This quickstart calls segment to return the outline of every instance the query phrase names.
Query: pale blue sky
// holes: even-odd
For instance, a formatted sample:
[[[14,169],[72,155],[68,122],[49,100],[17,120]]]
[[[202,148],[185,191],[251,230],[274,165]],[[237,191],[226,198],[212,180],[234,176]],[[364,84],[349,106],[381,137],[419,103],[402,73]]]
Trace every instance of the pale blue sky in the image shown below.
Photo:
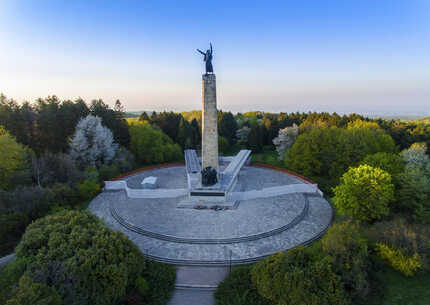
[[[214,45],[214,67],[217,78],[219,107],[226,110],[239,111],[255,110],[276,111],[324,111],[401,114],[430,114],[430,0],[388,1],[86,1],[38,1],[2,0],[0,4],[0,92],[19,101],[55,94],[63,99],[82,97],[87,100],[99,97],[110,103],[119,98],[128,110],[182,110],[199,109],[201,104],[201,75],[204,70],[204,63],[195,48],[206,49],[210,40]]]

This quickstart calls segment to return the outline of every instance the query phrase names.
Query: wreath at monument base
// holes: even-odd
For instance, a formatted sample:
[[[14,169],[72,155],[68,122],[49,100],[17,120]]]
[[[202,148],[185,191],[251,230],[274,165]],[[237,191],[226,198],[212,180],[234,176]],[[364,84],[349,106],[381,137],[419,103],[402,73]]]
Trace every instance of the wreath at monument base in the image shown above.
[[[210,186],[216,184],[217,182],[217,170],[209,166],[202,170],[201,175],[202,173],[202,185],[206,186]]]

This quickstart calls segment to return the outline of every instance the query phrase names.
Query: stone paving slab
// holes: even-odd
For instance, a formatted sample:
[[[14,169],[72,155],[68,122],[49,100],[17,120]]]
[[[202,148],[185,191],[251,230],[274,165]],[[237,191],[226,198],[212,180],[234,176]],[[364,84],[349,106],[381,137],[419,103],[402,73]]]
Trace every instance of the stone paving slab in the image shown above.
[[[299,223],[295,227],[276,235],[252,241],[224,245],[214,244],[192,244],[178,243],[161,240],[145,236],[139,234],[128,230],[116,222],[109,212],[108,202],[105,200],[100,200],[105,194],[102,193],[94,200],[90,203],[89,210],[104,220],[110,228],[119,230],[125,233],[141,250],[147,256],[157,260],[183,265],[191,265],[195,264],[208,265],[214,264],[227,265],[230,263],[230,255],[232,264],[246,263],[280,251],[289,249],[298,245],[310,242],[324,233],[331,222],[332,214],[332,209],[329,203],[323,198],[314,196],[309,196],[309,210],[307,216]]]
[[[185,166],[174,166],[170,167],[166,167],[146,171],[124,178],[127,183],[128,187],[134,189],[142,189],[141,183],[145,177],[156,176],[158,179],[157,183],[159,188],[172,189],[183,189],[188,187],[187,183],[187,179]]]
[[[298,193],[279,196],[241,201],[237,209],[218,211],[211,210],[183,209],[176,208],[181,198],[170,198],[138,199],[128,198],[125,192],[104,193],[96,199],[108,202],[114,207],[116,213],[126,222],[147,231],[174,237],[188,239],[221,239],[244,238],[251,235],[263,234],[287,225],[304,212],[306,201],[303,194]]]

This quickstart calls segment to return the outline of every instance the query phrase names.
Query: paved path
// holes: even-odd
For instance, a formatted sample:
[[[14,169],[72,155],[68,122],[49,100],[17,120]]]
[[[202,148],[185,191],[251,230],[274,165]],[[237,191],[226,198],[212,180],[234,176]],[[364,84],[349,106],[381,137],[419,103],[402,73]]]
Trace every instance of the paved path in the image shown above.
[[[171,299],[167,305],[215,305],[215,300],[213,296],[214,291],[219,283],[229,274],[229,267],[208,267],[186,266],[179,266],[177,269],[176,284],[176,288]]]

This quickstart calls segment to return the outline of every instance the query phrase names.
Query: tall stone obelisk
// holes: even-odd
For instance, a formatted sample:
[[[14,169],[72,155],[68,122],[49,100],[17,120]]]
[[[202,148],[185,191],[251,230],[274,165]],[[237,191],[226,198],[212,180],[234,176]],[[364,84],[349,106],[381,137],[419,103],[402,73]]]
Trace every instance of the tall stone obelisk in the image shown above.
[[[211,167],[215,169],[219,174],[218,149],[218,141],[217,118],[216,89],[216,79],[215,74],[202,74],[202,101],[203,105],[202,110],[202,168]]]

